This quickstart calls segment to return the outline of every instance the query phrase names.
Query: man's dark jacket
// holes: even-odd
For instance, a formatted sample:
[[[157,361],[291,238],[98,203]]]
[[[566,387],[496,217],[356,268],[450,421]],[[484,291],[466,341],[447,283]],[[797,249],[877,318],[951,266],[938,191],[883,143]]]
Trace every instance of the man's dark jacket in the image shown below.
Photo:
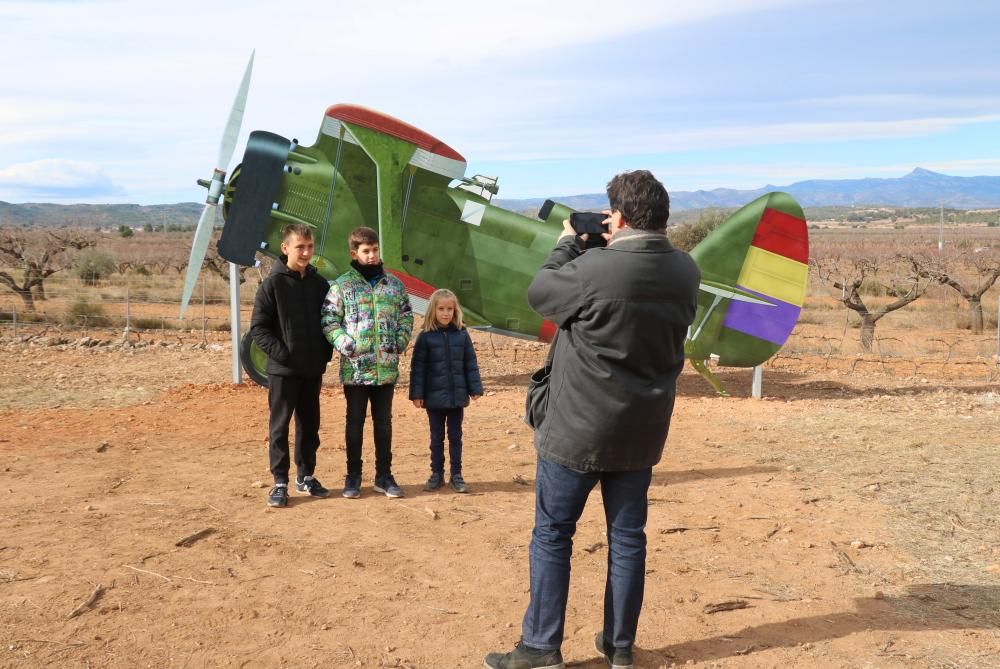
[[[282,255],[257,291],[249,332],[254,341],[268,356],[266,370],[269,375],[286,376],[321,376],[332,356],[332,347],[325,337],[320,324],[321,309],[330,284],[309,264],[304,277],[286,266],[287,257]]]
[[[696,310],[700,272],[690,256],[672,246],[664,234],[622,228],[607,247],[591,249],[582,253],[571,235],[560,240],[529,286],[528,299],[533,310],[560,327],[552,349],[552,367],[546,417],[534,435],[539,456],[577,471],[632,471],[651,467],[660,460],[667,435],[675,398],[676,379],[684,365],[684,340]]]
[[[458,330],[452,322],[447,328],[423,332],[418,337],[412,353],[409,400],[423,399],[425,408],[432,409],[447,409],[469,406],[471,395],[483,395],[483,390],[475,351],[468,330]]]

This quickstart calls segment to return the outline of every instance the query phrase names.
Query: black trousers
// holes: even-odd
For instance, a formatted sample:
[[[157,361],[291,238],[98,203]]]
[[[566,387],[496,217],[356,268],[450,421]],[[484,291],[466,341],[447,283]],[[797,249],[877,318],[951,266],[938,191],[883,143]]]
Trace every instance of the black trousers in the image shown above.
[[[391,443],[392,437],[392,403],[395,384],[383,385],[345,385],[346,414],[345,437],[347,457],[347,474],[360,476],[362,472],[362,458],[363,430],[369,402],[370,402],[375,446],[375,470],[376,478],[391,475],[392,465]]]
[[[430,431],[430,464],[432,472],[444,473],[444,446],[446,427],[449,444],[449,450],[450,472],[452,476],[462,474],[462,426],[464,411],[462,407],[447,409],[427,409]]]
[[[269,375],[268,399],[270,412],[269,425],[269,451],[270,467],[275,483],[287,483],[289,472],[289,424],[294,413],[295,421],[295,460],[298,476],[313,476],[316,464],[316,453],[320,444],[319,434],[320,420],[320,390],[322,386],[322,376],[309,377]]]

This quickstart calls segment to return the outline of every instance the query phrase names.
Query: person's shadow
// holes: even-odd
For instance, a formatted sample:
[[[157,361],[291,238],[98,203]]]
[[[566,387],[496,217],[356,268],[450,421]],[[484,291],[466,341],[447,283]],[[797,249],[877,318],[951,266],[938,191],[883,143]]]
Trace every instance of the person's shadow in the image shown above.
[[[855,610],[786,620],[746,628],[736,633],[689,641],[647,651],[636,646],[634,654],[636,666],[659,667],[673,663],[684,665],[687,661],[702,662],[749,654],[767,649],[789,647],[839,638],[868,630],[897,631],[924,631],[966,629],[981,629],[996,630],[1000,625],[1000,585],[918,584],[907,588],[904,594],[879,598],[855,598]],[[606,669],[607,663],[595,653],[595,658],[571,664],[580,669]]]

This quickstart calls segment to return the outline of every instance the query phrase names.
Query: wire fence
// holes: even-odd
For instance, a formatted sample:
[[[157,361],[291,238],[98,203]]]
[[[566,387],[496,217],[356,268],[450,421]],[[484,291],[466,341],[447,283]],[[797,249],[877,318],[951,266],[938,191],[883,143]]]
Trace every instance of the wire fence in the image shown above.
[[[196,288],[182,319],[180,315],[179,289],[173,281],[168,287],[137,285],[85,287],[68,282],[46,282],[44,294],[32,293],[30,305],[18,295],[10,292],[0,296],[0,337],[31,337],[45,334],[114,337],[157,335],[161,337],[188,337],[196,335],[206,342],[212,333],[229,333],[231,316],[227,285],[213,286],[211,281],[202,280]],[[240,318],[243,330],[249,321],[257,282],[250,286],[240,286]]]
[[[815,367],[818,358],[824,369],[850,373],[862,371],[908,376],[934,371],[955,375],[966,369],[972,375],[982,374],[992,381],[1000,361],[1000,296],[987,296],[983,303],[986,329],[980,334],[958,324],[969,323],[969,306],[954,300],[936,300],[894,313],[879,321],[870,350],[862,348],[856,315],[822,298],[807,303],[798,327],[781,351],[766,364],[772,368]],[[188,343],[229,340],[230,329],[229,284],[216,275],[205,271],[195,289],[184,318],[179,317],[180,278],[168,275],[132,276],[123,281],[91,283],[73,275],[55,276],[46,280],[44,293],[32,295],[34,310],[29,310],[21,297],[10,291],[0,292],[0,338],[29,339],[43,336],[136,340],[157,339]],[[240,330],[245,331],[249,323],[254,295],[263,276],[251,271],[240,288]]]

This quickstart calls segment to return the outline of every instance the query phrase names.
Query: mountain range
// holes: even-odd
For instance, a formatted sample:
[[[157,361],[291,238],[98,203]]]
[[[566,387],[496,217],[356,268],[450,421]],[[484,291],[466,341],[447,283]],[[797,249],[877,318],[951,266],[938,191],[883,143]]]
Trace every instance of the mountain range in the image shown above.
[[[918,168],[900,178],[871,178],[840,180],[806,180],[783,186],[768,185],[757,189],[743,190],[721,188],[709,190],[671,192],[671,210],[678,211],[713,207],[726,208],[739,207],[768,192],[783,191],[792,195],[804,207],[874,205],[901,207],[936,207],[941,204],[950,209],[1000,208],[1000,176],[958,177]],[[137,229],[147,225],[194,226],[204,204],[188,203],[153,205],[119,204],[80,204],[64,205],[45,203],[12,204],[0,201],[0,226],[67,226],[113,228],[124,224]],[[550,198],[578,210],[600,210],[609,206],[604,192]],[[495,199],[494,204],[516,211],[538,211],[545,198]]]
[[[700,209],[710,207],[739,207],[768,192],[781,191],[789,193],[804,207],[817,206],[838,206],[879,205],[901,207],[935,207],[941,204],[948,208],[961,209],[993,208],[1000,207],[1000,176],[959,177],[942,174],[918,167],[901,178],[870,178],[839,180],[806,180],[782,186],[767,185],[757,189],[745,190],[723,188],[693,191],[671,191],[671,210]],[[572,208],[580,210],[598,210],[609,206],[604,192],[551,198]],[[537,209],[543,204],[544,198],[526,199],[503,199],[496,201],[500,206],[518,211]]]

